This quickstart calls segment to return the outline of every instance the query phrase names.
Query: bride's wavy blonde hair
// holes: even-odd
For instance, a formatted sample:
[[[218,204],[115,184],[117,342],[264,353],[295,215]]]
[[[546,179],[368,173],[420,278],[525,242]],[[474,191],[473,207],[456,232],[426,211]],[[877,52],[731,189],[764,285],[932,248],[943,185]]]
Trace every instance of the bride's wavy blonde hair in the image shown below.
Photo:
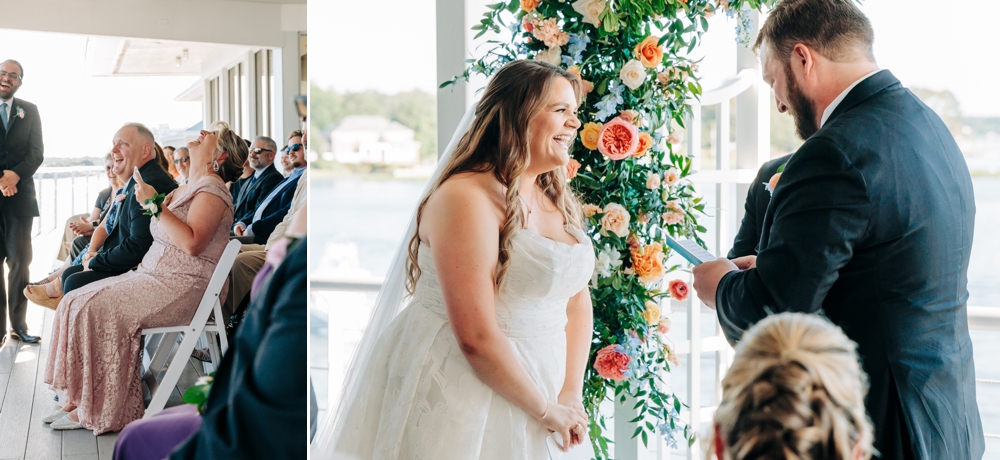
[[[818,316],[798,313],[783,313],[766,318],[749,330],[738,345],[732,366],[723,380],[723,397],[713,420],[726,447],[719,460],[781,459],[786,460],[849,460],[855,448],[860,448],[864,459],[871,458],[872,452],[873,430],[865,411],[864,400],[868,385],[867,375],[861,369],[855,345],[838,327]],[[715,451],[714,447],[706,450],[707,458]]]
[[[508,269],[511,243],[514,233],[523,227],[523,211],[518,191],[520,178],[529,165],[529,124],[546,106],[555,78],[566,78],[571,84],[579,101],[582,86],[576,76],[555,66],[538,61],[518,60],[505,65],[490,80],[477,107],[473,124],[459,141],[440,176],[422,199],[417,209],[416,221],[419,226],[423,210],[431,194],[443,183],[456,174],[467,172],[490,172],[506,188],[505,201],[505,218],[500,232],[498,266],[495,276],[495,288],[500,289]],[[582,225],[580,204],[568,189],[565,168],[561,167],[537,176],[536,184],[557,207],[567,224],[578,228]],[[422,273],[418,264],[419,232],[415,232],[409,243],[406,289],[411,296]]]

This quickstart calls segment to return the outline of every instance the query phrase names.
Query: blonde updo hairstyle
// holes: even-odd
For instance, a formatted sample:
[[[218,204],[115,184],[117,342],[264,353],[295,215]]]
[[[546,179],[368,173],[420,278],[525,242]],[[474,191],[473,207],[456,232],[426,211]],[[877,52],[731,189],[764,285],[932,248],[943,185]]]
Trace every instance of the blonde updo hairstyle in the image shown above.
[[[243,165],[248,156],[249,150],[247,144],[238,134],[231,130],[228,124],[220,121],[213,124],[213,130],[218,130],[218,140],[215,151],[213,154],[213,160],[217,160],[223,152],[229,154],[225,159],[219,162],[219,169],[217,172],[224,182],[230,182],[236,180],[242,175],[243,169]],[[212,168],[211,163],[208,168]]]
[[[556,66],[539,61],[519,60],[507,64],[494,74],[487,85],[477,106],[473,124],[460,140],[440,176],[422,199],[417,209],[417,224],[421,219],[423,210],[431,194],[443,183],[456,174],[468,172],[490,172],[505,188],[505,217],[500,231],[498,265],[495,276],[495,288],[499,290],[508,269],[512,236],[524,226],[522,205],[519,195],[520,178],[529,165],[529,127],[532,121],[547,106],[552,86],[556,78],[566,78],[571,84],[579,101],[582,86],[576,76]],[[565,223],[579,228],[583,224],[580,204],[568,189],[565,168],[557,168],[537,176],[536,184],[562,213]],[[415,232],[409,244],[406,289],[412,295],[421,273],[418,263],[419,237]]]
[[[723,381],[723,397],[713,421],[725,447],[719,460],[849,460],[860,449],[862,459],[869,459],[872,454],[873,429],[865,411],[864,400],[869,383],[860,366],[855,344],[836,326],[819,316],[796,313],[781,313],[764,319],[748,331],[737,346],[733,364]],[[708,459],[714,451],[717,439],[713,439],[713,448],[708,450]]]

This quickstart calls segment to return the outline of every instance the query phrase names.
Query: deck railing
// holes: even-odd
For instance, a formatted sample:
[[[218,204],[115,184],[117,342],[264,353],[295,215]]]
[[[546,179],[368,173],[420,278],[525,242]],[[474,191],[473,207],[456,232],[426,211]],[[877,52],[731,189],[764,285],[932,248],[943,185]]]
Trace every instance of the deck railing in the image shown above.
[[[74,167],[40,167],[33,176],[40,216],[35,219],[32,232],[33,237],[52,230],[60,228],[69,217],[77,214],[90,213],[99,192],[108,186],[104,166],[76,166]]]

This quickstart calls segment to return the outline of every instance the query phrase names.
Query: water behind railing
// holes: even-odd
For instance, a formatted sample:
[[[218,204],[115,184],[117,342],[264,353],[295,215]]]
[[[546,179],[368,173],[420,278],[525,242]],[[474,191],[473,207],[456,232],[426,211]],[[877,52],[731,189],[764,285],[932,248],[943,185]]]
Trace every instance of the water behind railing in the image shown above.
[[[33,176],[35,183],[36,193],[40,214],[33,222],[32,237],[57,229],[61,229],[69,217],[78,214],[90,213],[100,191],[109,186],[105,173],[104,166],[78,166],[74,167],[40,167]]]
[[[385,274],[392,255],[425,184],[421,181],[367,180],[356,178],[316,178],[311,182],[312,206],[316,211],[311,216],[309,258],[310,275],[314,281],[333,278],[357,280],[350,292],[331,292],[316,282],[311,297],[311,365],[316,392],[322,408],[326,408],[328,388],[339,388],[338,379],[347,364],[353,343],[359,339],[375,296],[373,292],[362,292],[366,283],[378,283]],[[1000,253],[1000,239],[991,236],[992,229],[1000,227],[1000,178],[974,178],[977,209],[976,229],[969,275],[970,304],[1000,308],[1000,275],[995,269],[995,255]],[[986,433],[1000,433],[1000,385],[986,382],[1000,380],[1000,360],[992,359],[1000,353],[1000,331],[972,330],[976,368],[980,382],[977,386],[979,405]],[[702,358],[702,382],[705,405],[713,405],[715,375],[713,353],[703,353]],[[684,313],[675,312],[673,317],[674,329],[671,333],[673,341],[683,341],[686,335]],[[701,322],[704,335],[714,335],[715,316],[706,313]],[[330,356],[327,336],[337,337],[345,345],[341,353]],[[686,394],[686,379],[680,374],[671,380],[675,392],[680,395]],[[1000,439],[987,439],[988,453],[1000,457]],[[713,202],[714,187],[701,187],[698,192],[705,195],[709,203]],[[680,373],[689,361],[685,355]]]

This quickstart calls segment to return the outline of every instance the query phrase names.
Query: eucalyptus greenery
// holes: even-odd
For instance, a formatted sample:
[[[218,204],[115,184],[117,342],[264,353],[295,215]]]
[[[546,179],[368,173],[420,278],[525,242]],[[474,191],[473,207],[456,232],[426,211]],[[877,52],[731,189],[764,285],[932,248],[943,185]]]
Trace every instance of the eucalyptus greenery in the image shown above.
[[[696,74],[697,64],[689,58],[708,28],[710,16],[721,12],[736,20],[737,40],[746,43],[753,28],[747,9],[772,5],[775,0],[744,0],[711,2],[706,0],[515,0],[492,3],[474,29],[477,38],[491,32],[502,38],[489,39],[479,51],[483,56],[469,60],[465,73],[441,84],[443,88],[476,74],[488,76],[507,63],[519,59],[540,59],[576,72],[590,90],[584,97],[578,113],[582,126],[580,138],[571,149],[570,185],[584,204],[597,257],[597,269],[591,284],[594,310],[594,333],[584,386],[584,405],[592,422],[589,431],[598,459],[609,458],[609,426],[598,406],[610,398],[637,410],[635,437],[645,442],[657,431],[671,447],[683,439],[690,445],[695,439],[695,432],[678,418],[684,405],[661,378],[678,361],[666,336],[670,321],[660,319],[658,302],[681,292],[661,287],[663,276],[682,267],[661,265],[669,254],[664,237],[692,238],[704,244],[698,234],[707,230],[697,222],[706,208],[690,181],[691,159],[676,150],[685,121],[692,113],[688,101],[701,95],[702,87]],[[620,159],[597,146],[604,142],[602,127],[623,121],[631,127],[618,133],[638,133],[646,139]],[[606,353],[618,354],[620,369],[601,373],[599,361]],[[618,232],[608,217],[617,217]],[[628,215],[622,228],[622,212]]]

